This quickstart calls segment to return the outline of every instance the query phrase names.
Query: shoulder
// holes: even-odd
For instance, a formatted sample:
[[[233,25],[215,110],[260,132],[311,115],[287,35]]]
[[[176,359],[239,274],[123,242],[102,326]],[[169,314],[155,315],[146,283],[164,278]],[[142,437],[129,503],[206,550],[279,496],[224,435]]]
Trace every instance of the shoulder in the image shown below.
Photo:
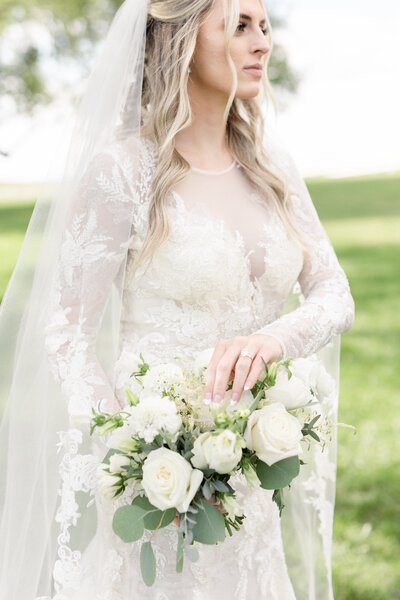
[[[141,136],[132,136],[123,140],[114,140],[106,145],[92,157],[85,170],[82,179],[83,184],[93,186],[112,186],[116,189],[126,187],[132,190],[143,190],[144,186],[150,182],[157,162],[157,155],[156,144],[149,139]]]

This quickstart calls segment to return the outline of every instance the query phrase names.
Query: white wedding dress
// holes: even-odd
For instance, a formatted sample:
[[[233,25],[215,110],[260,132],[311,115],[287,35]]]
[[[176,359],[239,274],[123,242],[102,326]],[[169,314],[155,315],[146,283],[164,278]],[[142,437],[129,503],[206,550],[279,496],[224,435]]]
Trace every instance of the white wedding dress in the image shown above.
[[[215,346],[219,339],[264,332],[280,340],[286,356],[308,356],[352,325],[354,308],[347,279],[322,228],[306,188],[296,191],[292,185],[292,199],[298,223],[315,242],[312,260],[304,261],[300,247],[289,238],[274,211],[262,204],[236,161],[224,171],[210,172],[193,167],[187,177],[176,185],[169,197],[170,239],[157,252],[148,271],[131,276],[132,258],[144,239],[151,181],[157,161],[157,150],[152,141],[141,138],[139,178],[132,180],[132,150],[127,142],[116,143],[93,161],[81,187],[85,199],[82,211],[75,214],[63,241],[57,285],[52,296],[46,347],[54,373],[74,415],[105,397],[107,410],[117,410],[126,403],[123,388],[131,371],[130,355],[141,353],[153,366],[178,356],[191,361],[203,349]],[[111,503],[95,492],[98,529],[82,556],[73,548],[73,525],[79,517],[77,493],[94,488],[94,468],[109,450],[99,438],[93,441],[94,454],[78,455],[75,443],[80,434],[74,429],[61,441],[67,449],[60,505],[56,519],[63,533],[54,572],[56,598],[79,600],[173,600],[178,594],[189,600],[291,600],[296,599],[285,562],[278,510],[268,490],[246,488],[240,475],[231,481],[247,516],[240,531],[216,546],[198,546],[201,558],[192,564],[186,557],[182,575],[175,573],[176,526],[172,523],[151,538],[157,561],[157,575],[155,585],[148,589],[141,579],[139,554],[141,542],[126,545],[112,532],[111,521],[115,508],[129,501],[128,493]],[[121,355],[115,366],[116,394],[102,369],[95,351],[96,334],[111,284],[127,254],[121,321]],[[288,295],[298,280],[305,300],[297,309],[280,316]],[[133,204],[134,214],[129,245],[120,241],[119,232]],[[79,478],[70,466],[79,459]]]

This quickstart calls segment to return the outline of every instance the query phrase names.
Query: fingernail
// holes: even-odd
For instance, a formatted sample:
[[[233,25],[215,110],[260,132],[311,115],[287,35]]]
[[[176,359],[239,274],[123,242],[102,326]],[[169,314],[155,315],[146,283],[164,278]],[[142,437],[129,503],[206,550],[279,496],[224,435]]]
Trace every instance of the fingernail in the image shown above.
[[[211,396],[212,396],[211,392],[207,392],[205,395],[204,400],[204,404],[208,405],[209,403],[210,405],[211,400]]]
[[[246,390],[246,391],[252,388],[252,382],[249,380],[245,383],[244,390]]]
[[[236,402],[239,398],[239,396],[238,392],[233,392],[231,396],[231,400],[232,402]]]
[[[214,402],[215,402],[219,403],[221,400],[221,396],[220,394],[216,394],[214,397]]]

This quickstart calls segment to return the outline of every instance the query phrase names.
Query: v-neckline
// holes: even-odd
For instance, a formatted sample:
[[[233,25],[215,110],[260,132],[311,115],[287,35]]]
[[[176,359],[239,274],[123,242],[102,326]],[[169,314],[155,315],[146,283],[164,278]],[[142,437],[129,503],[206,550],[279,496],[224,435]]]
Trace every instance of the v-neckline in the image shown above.
[[[223,218],[212,218],[194,211],[188,209],[184,200],[175,190],[171,190],[172,193],[178,201],[175,207],[171,205],[174,208],[180,208],[186,216],[192,219],[196,219],[209,224],[213,227],[221,229],[221,227],[226,239],[228,237],[237,249],[238,247],[241,258],[245,264],[248,280],[248,281],[252,289],[251,299],[254,300],[258,292],[261,291],[260,284],[267,275],[266,260],[266,253],[264,249],[264,270],[260,276],[252,278],[249,256],[254,250],[245,251],[245,246],[243,237],[238,229],[232,230],[227,227]],[[265,231],[264,226],[261,230]]]

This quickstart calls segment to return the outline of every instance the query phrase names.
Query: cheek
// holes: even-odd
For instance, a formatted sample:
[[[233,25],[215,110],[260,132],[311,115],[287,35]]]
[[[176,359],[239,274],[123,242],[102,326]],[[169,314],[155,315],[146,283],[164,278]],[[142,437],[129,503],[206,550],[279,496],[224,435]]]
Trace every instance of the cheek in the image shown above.
[[[196,73],[199,78],[206,83],[216,86],[222,82],[220,81],[229,78],[230,72],[229,67],[225,58],[223,40],[221,42],[215,34],[213,35],[205,35],[198,38],[196,49],[194,55],[194,62],[196,66]]]

